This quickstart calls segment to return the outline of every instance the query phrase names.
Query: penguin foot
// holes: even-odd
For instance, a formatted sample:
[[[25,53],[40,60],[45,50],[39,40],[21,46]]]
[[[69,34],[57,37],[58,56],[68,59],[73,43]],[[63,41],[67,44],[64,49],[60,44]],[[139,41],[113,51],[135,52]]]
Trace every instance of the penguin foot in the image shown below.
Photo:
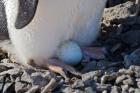
[[[46,64],[42,65],[44,66],[39,66],[36,64],[35,64],[34,60],[29,60],[28,63],[30,66],[37,68],[49,69],[50,70],[61,75],[65,80],[65,82],[69,82],[69,77],[68,79],[67,72],[68,72],[78,77],[81,77],[81,73],[77,71],[72,67],[63,63],[57,59],[51,59],[47,60]]]
[[[105,57],[105,53],[107,52],[105,48],[103,47],[85,47],[87,48],[83,48],[83,51],[84,55],[91,57],[89,58],[98,59],[104,59]]]
[[[67,76],[67,72],[68,72],[78,77],[81,77],[81,73],[77,71],[72,67],[63,63],[60,61],[56,59],[49,59],[47,62],[47,68],[56,73],[59,73],[63,78],[64,76],[65,81],[68,82],[69,82],[69,78]]]

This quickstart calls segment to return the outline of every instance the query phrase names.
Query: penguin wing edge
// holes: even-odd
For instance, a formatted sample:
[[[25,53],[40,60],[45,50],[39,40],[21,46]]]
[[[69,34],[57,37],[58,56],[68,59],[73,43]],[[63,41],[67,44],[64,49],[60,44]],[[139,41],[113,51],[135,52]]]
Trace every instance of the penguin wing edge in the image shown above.
[[[17,18],[15,24],[16,29],[21,29],[30,23],[34,17],[34,15],[35,15],[38,3],[39,0],[19,0],[19,5]]]

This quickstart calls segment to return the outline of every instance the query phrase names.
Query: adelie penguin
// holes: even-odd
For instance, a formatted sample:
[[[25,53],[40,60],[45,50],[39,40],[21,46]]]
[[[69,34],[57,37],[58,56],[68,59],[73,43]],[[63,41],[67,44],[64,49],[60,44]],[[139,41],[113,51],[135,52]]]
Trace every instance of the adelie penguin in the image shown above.
[[[80,73],[75,70],[70,64],[74,65],[77,63],[71,63],[65,64],[68,62],[61,62],[67,60],[68,61],[69,60],[74,62],[79,61],[80,61],[83,54],[86,49],[86,47],[90,45],[96,38],[99,31],[98,30],[105,5],[107,0],[0,0],[4,4],[8,30],[10,37],[11,40],[18,54],[22,64],[28,64],[33,66],[35,65],[41,67],[41,68],[50,69],[50,70],[60,74],[66,79],[67,77],[66,73],[64,73],[68,71],[74,75],[80,75]],[[74,54],[74,57],[68,57],[69,55],[73,56]],[[70,51],[74,52],[76,53],[69,53]],[[77,58],[77,60],[75,56],[79,57]],[[68,54],[68,56],[64,57],[67,55]],[[65,52],[66,49],[66,53]]]

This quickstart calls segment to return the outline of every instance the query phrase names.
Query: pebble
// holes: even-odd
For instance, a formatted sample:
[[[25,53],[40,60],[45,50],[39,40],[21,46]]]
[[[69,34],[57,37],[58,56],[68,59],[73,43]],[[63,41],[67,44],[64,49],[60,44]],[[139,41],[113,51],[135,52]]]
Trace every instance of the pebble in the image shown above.
[[[1,93],[10,93],[8,92],[12,93],[15,93],[15,91],[13,87],[14,87],[14,83],[7,83],[4,85],[3,92]]]
[[[31,88],[26,92],[24,93],[37,93],[39,89],[39,86],[34,86]]]
[[[140,49],[137,49],[134,51],[129,55],[125,55],[124,58],[124,64],[126,68],[129,68],[129,66],[134,65],[139,65],[140,67],[140,61],[139,63],[140,59]]]
[[[27,82],[16,82],[15,85],[15,92],[18,93],[23,93],[30,89],[31,88],[31,84],[30,84]]]
[[[117,86],[113,86],[111,89],[111,92],[109,93],[120,93],[118,87]]]
[[[92,87],[87,87],[86,89],[85,87],[85,92],[88,93],[97,93],[96,90],[93,90]]]
[[[139,39],[140,35],[140,30],[132,30],[130,31],[125,32],[127,33],[122,34],[122,38],[123,42],[126,42],[124,43],[131,45],[129,46],[133,46],[135,44],[140,44],[140,37]]]
[[[129,85],[123,85],[121,86],[122,92],[123,93],[128,93],[129,87]]]
[[[127,78],[127,76],[126,75],[122,75],[118,77],[117,76],[116,82],[115,80],[116,84],[119,84],[123,82],[123,80]]]
[[[140,89],[135,89],[135,93],[140,93]]]
[[[101,93],[108,93],[107,90],[105,90]]]
[[[83,73],[87,72],[94,71],[98,69],[97,66],[97,62],[95,61],[91,61],[93,62],[86,62],[86,64],[84,64],[84,68],[82,70]]]
[[[140,89],[140,79],[136,79],[137,83],[137,87]]]
[[[76,89],[80,88],[84,88],[84,82],[81,80],[76,80],[72,86],[72,88],[76,88]]]
[[[96,87],[98,92],[103,92],[105,90],[111,90],[111,84],[98,84],[97,82]]]
[[[70,87],[67,87],[62,89],[62,93],[73,93],[74,91],[75,90]]]
[[[123,80],[123,84],[126,85],[134,85],[134,80],[132,78],[128,78],[128,79]]]
[[[32,73],[31,77],[32,81],[32,85],[37,86],[35,85],[40,85],[38,86],[43,87],[48,84],[49,80],[48,81],[45,77],[44,79],[44,74],[40,72],[35,72],[37,73]]]
[[[128,92],[130,93],[134,93],[135,91],[136,90],[132,87],[130,87]]]
[[[92,71],[84,74],[82,74],[82,80],[84,81],[92,79],[94,79],[95,76],[100,76],[104,73],[100,70],[96,71]]]

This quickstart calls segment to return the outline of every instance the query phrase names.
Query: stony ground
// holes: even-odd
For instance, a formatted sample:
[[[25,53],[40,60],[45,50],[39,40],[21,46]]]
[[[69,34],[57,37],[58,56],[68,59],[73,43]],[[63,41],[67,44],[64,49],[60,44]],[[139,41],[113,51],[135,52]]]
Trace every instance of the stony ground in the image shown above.
[[[10,41],[9,41],[7,33],[0,33],[0,93],[57,93],[140,93],[140,17],[135,14],[136,10],[136,6],[132,0],[128,1],[129,0],[109,0],[107,7],[104,12],[103,21],[102,19],[100,35],[97,40],[93,44],[92,46],[106,47],[107,52],[104,59],[99,59],[97,60],[86,57],[82,61],[76,68],[82,73],[82,78],[71,77],[70,83],[65,83],[61,76],[51,72],[47,70],[31,68],[28,68],[15,63],[15,56],[13,52],[12,46]]]

